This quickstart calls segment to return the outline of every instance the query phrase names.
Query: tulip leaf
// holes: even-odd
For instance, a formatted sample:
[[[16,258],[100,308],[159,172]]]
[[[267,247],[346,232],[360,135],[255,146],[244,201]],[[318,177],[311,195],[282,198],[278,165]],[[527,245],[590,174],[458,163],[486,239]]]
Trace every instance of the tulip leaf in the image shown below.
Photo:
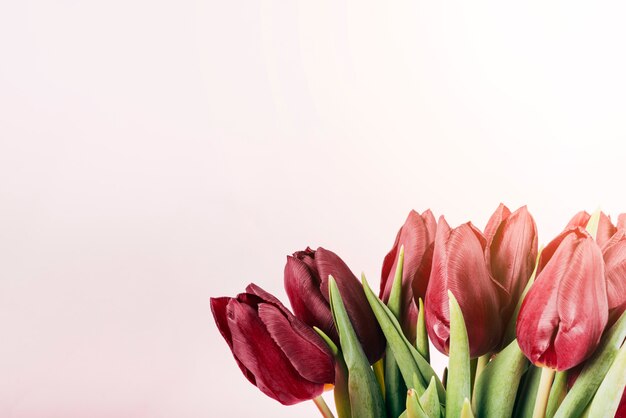
[[[472,409],[471,404],[468,398],[465,398],[463,402],[462,409],[461,408],[460,418],[474,418],[474,415]]]
[[[435,377],[437,388],[438,396],[440,400],[445,399],[445,390],[436,374],[428,362],[421,356],[417,350],[406,338],[403,333],[400,325],[396,318],[380,299],[375,295],[364,276],[362,278],[364,290],[367,298],[386,338],[388,344],[391,348],[406,385],[409,388],[414,387],[419,393],[423,393],[426,388],[426,382]],[[420,378],[418,379],[420,387],[415,387],[412,377],[414,373]]]
[[[416,329],[416,347],[418,351],[427,362],[430,362],[429,349],[429,343],[425,319],[425,313],[423,300],[420,297],[418,300],[418,313]]]
[[[528,361],[519,347],[517,340],[514,340],[491,361],[485,367],[477,378],[472,401],[478,418],[491,417],[511,417],[514,408],[516,396],[521,379],[528,366]]]
[[[534,282],[536,277],[540,258],[543,248],[540,248],[537,255],[535,263],[534,269],[518,301],[517,302],[516,307],[506,328],[503,340],[503,345],[508,346],[516,337],[516,328],[517,318],[522,305],[524,299],[527,293],[528,293]]]
[[[422,407],[427,416],[431,418],[439,418],[441,414],[440,402],[437,394],[436,383],[435,379],[431,377],[431,380],[425,392],[420,396],[419,400]]]
[[[348,384],[348,370],[342,354],[334,342],[320,329],[314,326],[313,328],[322,338],[330,348],[335,358],[335,370],[334,397],[336,410],[339,418],[352,418],[350,403],[350,398]]]
[[[595,241],[596,239],[597,233],[600,219],[601,215],[601,210],[599,207],[590,217],[587,223],[586,228],[587,232],[592,236]]]
[[[375,375],[361,346],[349,318],[336,283],[333,277],[329,275],[329,291],[331,311],[339,336],[341,347],[348,372],[348,386],[351,409],[353,417],[376,418],[385,416],[385,410],[384,403],[380,389],[376,381]]]
[[[545,418],[553,418],[557,410],[564,398],[567,392],[567,371],[557,371],[555,375],[554,381],[551,388],[548,400],[546,411]]]
[[[407,388],[403,381],[402,375],[399,369],[392,350],[388,345],[385,352],[384,369],[385,400],[388,416],[395,418],[399,416],[406,406],[406,398]],[[404,259],[404,246],[400,246],[396,270],[387,306],[396,319],[400,319],[402,304],[402,283]]]
[[[620,404],[621,398],[626,386],[626,343],[624,343],[621,348],[618,354],[597,391],[589,409],[588,418],[597,418],[610,417],[614,416]]]
[[[407,393],[406,406],[407,418],[430,418],[425,412],[422,407],[419,401],[417,393],[414,389],[409,389]]]
[[[450,331],[448,377],[448,384],[446,394],[446,418],[458,418],[463,408],[464,401],[470,398],[471,394],[471,378],[469,345],[467,332],[461,309],[456,299],[450,290],[448,292],[450,317]]]
[[[513,417],[516,418],[531,418],[533,415],[535,402],[539,386],[541,375],[541,368],[535,366],[531,364],[528,368],[523,378],[523,381],[517,397]]]
[[[626,335],[626,312],[624,312],[617,321],[604,336],[599,346],[589,359],[587,360],[586,364],[571,390],[568,393],[555,414],[555,418],[568,418],[580,416],[602,382],[610,367],[617,355]]]

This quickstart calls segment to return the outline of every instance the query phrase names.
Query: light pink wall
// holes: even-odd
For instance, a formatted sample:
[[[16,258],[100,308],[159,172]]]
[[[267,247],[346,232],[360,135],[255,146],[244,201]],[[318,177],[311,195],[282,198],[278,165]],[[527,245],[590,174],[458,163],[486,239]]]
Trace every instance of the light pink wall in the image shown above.
[[[626,209],[624,162],[626,75],[624,9],[566,3],[439,2],[287,1],[22,0],[0,2],[0,341],[0,416],[9,418],[318,416],[311,404],[285,408],[261,394],[242,377],[210,317],[208,296],[234,295],[252,280],[283,298],[282,271],[286,254],[308,246],[324,246],[339,252],[353,269],[377,281],[381,262],[408,210],[431,208],[456,224],[472,218],[481,228],[500,200],[514,208],[526,202],[539,223],[542,242],[549,240],[576,210],[602,207],[613,213]]]

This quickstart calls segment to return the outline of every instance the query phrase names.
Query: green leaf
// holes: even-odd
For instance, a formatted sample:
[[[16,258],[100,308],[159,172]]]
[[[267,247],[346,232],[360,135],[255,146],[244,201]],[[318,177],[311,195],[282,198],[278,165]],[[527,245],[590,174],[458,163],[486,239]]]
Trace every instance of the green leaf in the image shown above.
[[[422,407],[427,416],[431,418],[439,418],[441,414],[440,402],[437,394],[436,383],[435,379],[431,378],[429,385],[424,393],[420,396],[419,400]]]
[[[474,418],[474,416],[470,402],[468,398],[465,398],[463,402],[462,409],[461,408],[460,418]]]
[[[385,401],[388,416],[395,418],[399,416],[406,407],[406,398],[407,388],[403,381],[402,375],[399,369],[391,348],[387,345],[385,356],[384,378],[385,388]],[[404,258],[404,248],[402,245],[399,252],[397,267],[387,306],[396,319],[400,319],[402,303],[402,282]]]
[[[417,393],[414,389],[409,389],[407,393],[406,408],[408,418],[429,418],[427,414],[424,411],[419,401]]]
[[[597,391],[589,409],[588,418],[594,418],[613,417],[618,409],[626,384],[626,344],[623,344],[618,354]]]
[[[403,333],[400,325],[397,320],[388,308],[373,292],[364,276],[362,276],[363,285],[366,296],[371,307],[387,340],[388,344],[391,348],[406,385],[409,388],[415,388],[420,394],[424,392],[426,388],[426,382],[435,376],[439,399],[445,399],[445,390],[436,374],[428,362],[421,356],[417,350],[406,338]],[[414,387],[413,374],[416,374],[419,378],[420,387]]]
[[[350,398],[348,386],[348,370],[342,354],[334,342],[320,329],[314,326],[313,328],[322,338],[330,348],[335,358],[335,370],[334,397],[336,410],[339,418],[352,418],[350,403]]]
[[[333,277],[329,275],[329,292],[331,309],[333,317],[339,336],[341,347],[348,372],[348,386],[351,409],[353,417],[378,418],[385,416],[384,402],[373,371],[358,340],[345,308],[337,285]]]
[[[591,216],[586,226],[586,229],[593,238],[594,240],[596,239],[599,222],[601,214],[601,210],[599,207]]]
[[[564,398],[567,392],[567,371],[557,371],[555,375],[554,381],[551,388],[548,400],[546,411],[545,418],[553,418],[557,410]]]
[[[539,386],[541,375],[541,369],[531,364],[528,368],[523,378],[523,381],[517,397],[513,417],[516,418],[530,418],[533,416],[534,406]]]
[[[426,325],[425,318],[425,313],[423,300],[420,297],[418,300],[418,313],[416,329],[416,347],[418,351],[427,362],[430,362],[429,351],[429,342]]]
[[[626,336],[626,312],[624,312],[618,320],[604,336],[600,345],[591,357],[587,360],[586,364],[571,390],[568,393],[555,414],[555,418],[572,418],[580,416],[597,390],[618,353],[623,341]]]
[[[495,418],[511,416],[515,403],[516,396],[521,379],[528,366],[528,361],[519,347],[516,339],[490,361],[478,377],[476,383],[473,398],[473,404],[477,417],[491,417]]]
[[[449,369],[446,403],[446,418],[458,418],[461,413],[465,400],[470,398],[471,394],[471,379],[470,360],[468,336],[460,306],[451,291],[448,291],[450,316],[450,326]]]

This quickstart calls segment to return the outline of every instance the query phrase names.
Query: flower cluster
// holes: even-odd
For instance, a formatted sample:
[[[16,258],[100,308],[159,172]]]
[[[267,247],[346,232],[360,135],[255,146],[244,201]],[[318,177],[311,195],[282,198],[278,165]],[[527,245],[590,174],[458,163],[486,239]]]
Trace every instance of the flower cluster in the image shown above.
[[[626,213],[619,216],[615,225],[605,213],[577,213],[560,233],[540,251],[536,223],[525,206],[512,212],[501,203],[482,231],[470,222],[452,228],[442,215],[437,221],[431,212],[410,212],[383,261],[379,293],[375,295],[364,276],[360,281],[337,254],[324,248],[307,248],[288,256],[284,271],[284,285],[293,313],[276,298],[253,283],[236,297],[211,298],[211,308],[217,325],[245,377],[267,395],[286,405],[313,399],[324,416],[334,416],[320,395],[333,387],[338,418],[543,417],[626,417],[626,249]],[[429,364],[430,344],[450,358],[448,366],[441,380]]]

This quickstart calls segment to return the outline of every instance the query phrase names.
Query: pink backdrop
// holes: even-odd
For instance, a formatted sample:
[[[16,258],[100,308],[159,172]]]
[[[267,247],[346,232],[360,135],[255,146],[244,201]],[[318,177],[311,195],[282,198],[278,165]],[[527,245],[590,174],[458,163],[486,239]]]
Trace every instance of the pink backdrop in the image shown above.
[[[514,208],[527,202],[538,223],[544,244],[578,209],[626,210],[624,158],[626,96],[625,7],[583,6],[566,2],[440,2],[286,1],[140,0],[80,1],[0,1],[0,353],[0,416],[9,418],[318,416],[312,404],[284,408],[258,391],[243,378],[210,317],[208,296],[234,295],[252,280],[283,298],[282,271],[286,255],[307,245],[327,247],[339,253],[357,273],[363,271],[377,282],[382,259],[410,208],[431,208],[456,224],[472,218],[481,228],[500,200]]]

